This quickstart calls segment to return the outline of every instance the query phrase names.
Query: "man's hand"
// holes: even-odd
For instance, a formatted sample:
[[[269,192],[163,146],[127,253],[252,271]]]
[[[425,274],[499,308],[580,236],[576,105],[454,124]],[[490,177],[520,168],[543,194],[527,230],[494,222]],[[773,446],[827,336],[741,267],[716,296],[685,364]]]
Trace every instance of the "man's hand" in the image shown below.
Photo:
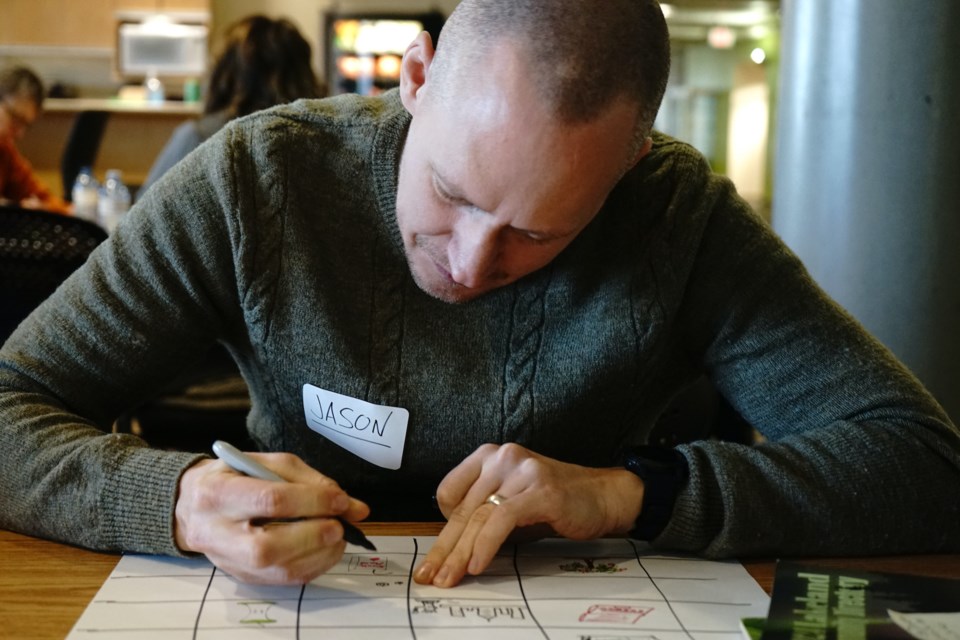
[[[556,534],[573,539],[589,539],[612,533],[625,533],[631,529],[640,511],[644,485],[636,475],[622,468],[596,469],[562,462],[542,456],[516,444],[494,445],[485,443],[446,476],[439,486],[437,496],[439,507],[448,521],[431,550],[413,575],[416,582],[444,587],[455,586],[467,572],[475,576],[486,569],[502,544],[515,528],[547,524]],[[498,506],[486,500],[494,493],[502,498]]]
[[[181,477],[176,507],[175,540],[182,551],[203,553],[218,567],[245,582],[268,584],[304,584],[328,570],[342,557],[345,545],[342,526],[332,516],[341,516],[350,521],[361,520],[369,514],[368,506],[351,498],[333,481],[308,466],[296,456],[289,454],[254,454],[250,455],[288,481],[282,484],[248,477],[231,470],[223,461],[204,460],[189,468]]]

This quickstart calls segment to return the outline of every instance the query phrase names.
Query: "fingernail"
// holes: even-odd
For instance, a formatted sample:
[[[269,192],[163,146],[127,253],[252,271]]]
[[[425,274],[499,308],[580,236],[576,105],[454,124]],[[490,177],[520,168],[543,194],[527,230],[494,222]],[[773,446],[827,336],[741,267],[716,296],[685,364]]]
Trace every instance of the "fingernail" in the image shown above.
[[[425,561],[416,571],[414,577],[416,582],[423,584],[431,582],[433,568],[431,564]]]
[[[340,542],[342,538],[342,533],[338,531],[336,527],[332,526],[328,526],[323,534],[323,538],[324,544],[328,545],[332,545]]]
[[[331,509],[337,512],[342,512],[347,510],[350,504],[348,496],[344,494],[339,494],[331,501]]]
[[[469,563],[467,571],[469,574],[474,575],[480,574],[482,570],[479,565],[479,560],[476,558],[472,558]]]
[[[445,566],[443,566],[434,577],[433,581],[433,585],[442,587],[446,585],[449,577],[449,569]]]

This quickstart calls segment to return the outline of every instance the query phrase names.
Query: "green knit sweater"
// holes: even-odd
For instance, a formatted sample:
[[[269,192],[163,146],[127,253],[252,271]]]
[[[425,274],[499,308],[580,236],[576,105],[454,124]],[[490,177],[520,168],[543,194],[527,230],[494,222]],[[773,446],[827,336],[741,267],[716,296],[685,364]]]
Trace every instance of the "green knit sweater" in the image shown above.
[[[960,549],[960,437],[937,404],[905,368],[817,288],[794,256],[689,146],[659,135],[650,154],[616,186],[600,214],[561,255],[539,272],[464,305],[445,305],[420,291],[409,274],[395,217],[396,171],[409,118],[394,92],[382,98],[347,97],[297,103],[234,121],[155,184],[112,238],[13,334],[0,353],[0,526],[91,547],[177,554],[171,530],[178,477],[197,456],[150,449],[135,437],[106,434],[117,415],[146,398],[216,339],[229,346],[252,392],[248,430],[263,449],[292,451],[363,499],[404,487],[431,487],[482,442],[517,442],[548,456],[592,466],[617,466],[622,445],[643,440],[676,391],[705,372],[736,409],[768,439],[755,447],[707,441],[681,446],[692,475],[657,546],[719,556],[751,554],[838,554]],[[328,441],[305,424],[301,388],[306,383],[366,401],[406,408],[411,417],[400,470],[380,469]]]

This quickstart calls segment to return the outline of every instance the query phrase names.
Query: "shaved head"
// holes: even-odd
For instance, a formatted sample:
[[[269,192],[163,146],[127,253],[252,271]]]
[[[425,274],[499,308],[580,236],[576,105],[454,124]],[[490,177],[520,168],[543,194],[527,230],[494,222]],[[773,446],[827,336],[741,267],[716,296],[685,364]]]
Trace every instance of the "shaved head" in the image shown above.
[[[652,0],[550,0],[463,0],[448,19],[438,41],[432,71],[438,93],[445,94],[456,91],[458,83],[469,82],[471,71],[488,59],[491,47],[504,37],[519,47],[531,68],[531,79],[542,99],[561,122],[578,123],[590,121],[619,99],[636,105],[638,111],[637,132],[642,138],[649,134],[661,102],[669,72],[669,40],[666,25],[659,5]]]

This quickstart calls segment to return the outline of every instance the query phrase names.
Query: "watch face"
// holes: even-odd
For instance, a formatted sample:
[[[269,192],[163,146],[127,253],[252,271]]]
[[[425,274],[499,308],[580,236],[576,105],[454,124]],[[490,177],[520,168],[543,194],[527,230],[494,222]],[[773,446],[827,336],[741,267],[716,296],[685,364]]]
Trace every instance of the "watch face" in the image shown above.
[[[688,465],[685,457],[677,449],[648,445],[642,445],[633,448],[629,451],[625,464],[626,468],[645,479],[653,475],[664,476],[686,477],[688,470]]]

